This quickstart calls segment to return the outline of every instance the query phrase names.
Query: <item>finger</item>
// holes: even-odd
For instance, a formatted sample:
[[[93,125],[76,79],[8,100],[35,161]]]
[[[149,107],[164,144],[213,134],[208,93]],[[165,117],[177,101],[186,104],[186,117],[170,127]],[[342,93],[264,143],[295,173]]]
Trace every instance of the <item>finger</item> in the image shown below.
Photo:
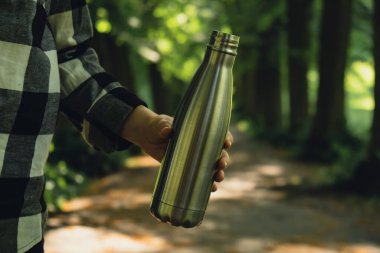
[[[169,116],[165,115],[160,115],[160,119],[158,123],[159,134],[160,138],[164,140],[169,139],[172,133],[172,128],[173,118]]]
[[[214,181],[215,180],[217,182],[222,182],[224,179],[224,172],[225,171],[222,170],[218,171],[215,175]]]
[[[172,133],[172,128],[170,127],[165,127],[161,129],[160,134],[160,138],[164,140],[169,139]]]
[[[172,120],[168,118],[164,117],[165,118],[161,118],[158,123],[158,126],[160,129],[168,127],[169,128],[173,127],[172,126]]]
[[[218,161],[217,168],[216,168],[219,172],[219,170],[223,170],[227,168],[230,165],[231,161],[228,153],[225,149],[224,151],[223,149],[221,157]]]
[[[231,148],[231,147],[233,143],[233,137],[230,131],[228,131],[226,137],[224,145],[224,148],[228,149]]]
[[[166,115],[166,118],[170,124],[171,126],[173,123],[174,118],[170,116]]]
[[[216,184],[214,183],[213,182],[212,188],[212,192],[213,192],[217,191],[218,188]]]
[[[162,114],[160,115],[162,123],[166,124],[164,125],[167,126],[171,127],[173,123],[173,117],[166,115]]]

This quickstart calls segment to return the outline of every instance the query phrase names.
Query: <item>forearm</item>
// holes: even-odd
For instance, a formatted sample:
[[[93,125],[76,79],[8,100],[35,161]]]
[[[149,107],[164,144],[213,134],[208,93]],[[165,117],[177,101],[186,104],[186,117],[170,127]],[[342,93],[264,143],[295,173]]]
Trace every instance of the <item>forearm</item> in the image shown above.
[[[126,120],[122,128],[121,137],[141,147],[144,143],[145,139],[146,139],[144,135],[146,131],[145,129],[149,124],[157,115],[157,114],[146,107],[142,105],[140,105],[133,110]]]

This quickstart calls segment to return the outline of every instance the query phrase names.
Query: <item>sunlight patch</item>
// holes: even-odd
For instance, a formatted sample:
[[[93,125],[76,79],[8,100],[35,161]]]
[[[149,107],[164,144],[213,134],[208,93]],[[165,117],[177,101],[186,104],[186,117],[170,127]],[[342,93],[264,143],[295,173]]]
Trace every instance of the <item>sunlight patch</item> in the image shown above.
[[[110,230],[99,228],[94,228],[83,226],[69,226],[47,232],[46,237],[46,242],[45,247],[47,252],[63,253],[72,252],[72,253],[79,252],[139,252],[143,253],[146,252],[151,252],[164,251],[170,249],[171,245],[165,240],[159,237],[150,235],[136,236],[131,236]],[[75,245],[75,250],[73,250],[73,245]]]

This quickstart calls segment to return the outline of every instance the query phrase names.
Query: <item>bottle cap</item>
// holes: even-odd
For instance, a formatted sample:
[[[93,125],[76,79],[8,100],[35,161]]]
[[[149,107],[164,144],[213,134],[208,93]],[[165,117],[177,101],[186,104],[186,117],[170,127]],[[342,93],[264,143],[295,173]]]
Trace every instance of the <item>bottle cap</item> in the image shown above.
[[[240,37],[238,36],[214,30],[211,34],[210,39],[208,46],[210,49],[234,55],[236,55]]]

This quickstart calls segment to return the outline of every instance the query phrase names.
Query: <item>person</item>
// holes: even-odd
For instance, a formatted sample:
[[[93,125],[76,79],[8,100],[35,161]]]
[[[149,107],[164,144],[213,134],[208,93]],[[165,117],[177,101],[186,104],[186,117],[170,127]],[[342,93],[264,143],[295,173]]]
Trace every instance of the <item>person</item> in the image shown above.
[[[58,112],[63,112],[81,132],[85,140],[96,149],[106,152],[126,149],[133,144],[140,146],[146,153],[160,161],[162,158],[171,133],[172,118],[166,115],[159,115],[147,108],[145,103],[121,85],[99,65],[96,53],[90,46],[93,31],[88,9],[84,0],[2,0],[0,4],[0,253],[25,252],[43,252],[43,231],[47,216],[46,205],[43,199],[44,179],[43,169],[49,152],[49,145],[53,136]],[[224,177],[223,171],[230,161],[228,153],[223,151],[217,165],[216,181],[222,181]],[[229,132],[226,138],[225,148],[229,148],[234,140]]]

